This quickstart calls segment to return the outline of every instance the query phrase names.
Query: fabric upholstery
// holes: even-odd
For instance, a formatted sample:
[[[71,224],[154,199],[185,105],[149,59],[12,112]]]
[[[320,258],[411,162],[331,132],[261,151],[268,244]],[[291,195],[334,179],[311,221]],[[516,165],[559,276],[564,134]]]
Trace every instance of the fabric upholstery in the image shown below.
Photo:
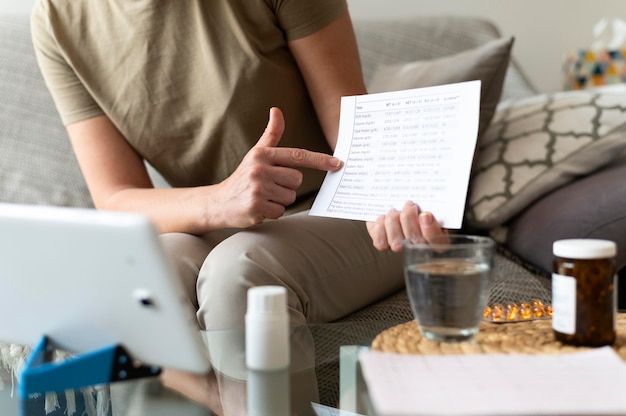
[[[88,191],[77,164],[64,128],[61,123],[53,102],[46,88],[38,68],[30,38],[28,16],[13,17],[0,15],[0,150],[0,201],[25,203],[88,207],[93,206]]]

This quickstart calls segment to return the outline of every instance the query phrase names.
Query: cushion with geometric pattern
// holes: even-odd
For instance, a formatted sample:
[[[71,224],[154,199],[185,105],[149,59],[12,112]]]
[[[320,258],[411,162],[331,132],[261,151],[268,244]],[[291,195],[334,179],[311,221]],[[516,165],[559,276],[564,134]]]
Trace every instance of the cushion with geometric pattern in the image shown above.
[[[504,102],[499,105],[489,128],[478,140],[466,211],[466,223],[478,229],[489,229],[503,224],[538,198],[553,190],[608,164],[626,148],[626,85],[616,85],[596,89],[550,93],[523,99]]]

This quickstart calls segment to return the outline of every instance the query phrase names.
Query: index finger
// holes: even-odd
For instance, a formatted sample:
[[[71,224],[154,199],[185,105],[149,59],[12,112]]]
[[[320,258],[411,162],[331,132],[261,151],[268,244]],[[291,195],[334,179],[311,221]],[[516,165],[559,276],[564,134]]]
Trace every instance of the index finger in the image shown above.
[[[298,148],[293,148],[276,147],[272,148],[266,148],[268,161],[275,165],[296,168],[300,167],[305,168],[309,168],[327,171],[335,171],[339,169],[342,164],[341,160],[333,156],[324,153],[316,152]]]

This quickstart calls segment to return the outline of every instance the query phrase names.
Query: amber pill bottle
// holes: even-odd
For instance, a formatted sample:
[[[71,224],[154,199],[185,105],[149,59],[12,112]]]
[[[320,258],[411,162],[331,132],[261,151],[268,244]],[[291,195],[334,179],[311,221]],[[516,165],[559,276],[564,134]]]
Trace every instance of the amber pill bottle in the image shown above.
[[[552,295],[553,317],[552,326],[555,338],[564,344],[595,347],[613,344],[616,336],[616,266],[614,258],[618,249],[613,241],[593,239],[566,239],[553,242],[554,266],[552,277]]]

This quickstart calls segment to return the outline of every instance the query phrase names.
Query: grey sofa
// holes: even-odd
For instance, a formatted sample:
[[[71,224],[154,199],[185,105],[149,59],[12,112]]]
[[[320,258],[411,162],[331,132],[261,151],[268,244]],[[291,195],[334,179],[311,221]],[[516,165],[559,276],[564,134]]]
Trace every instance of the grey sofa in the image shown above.
[[[93,206],[65,133],[39,72],[31,46],[28,16],[0,16],[0,202],[86,207]],[[397,21],[359,21],[355,22],[366,82],[370,81],[379,65],[433,59],[454,54],[477,47],[501,36],[495,26],[481,19],[444,16],[428,18],[413,18]],[[521,244],[519,240],[543,247],[549,258],[552,239],[566,237],[613,237],[616,233],[624,234],[624,217],[615,216],[610,224],[596,225],[584,218],[589,229],[584,232],[572,227],[545,235],[524,215],[526,211],[497,229],[514,227],[508,234],[516,238],[502,237],[496,261],[495,279],[491,295],[491,302],[516,302],[537,298],[550,302],[549,265],[526,255],[525,250],[515,251]],[[316,344],[319,348],[321,400],[329,404],[338,402],[336,352],[339,345],[360,342],[392,324],[411,320],[412,316],[405,291],[391,294],[375,304],[342,319],[334,332],[317,334]],[[604,169],[571,182],[568,195],[578,195],[576,185],[588,193],[604,189],[620,195],[616,204],[624,203],[626,192],[623,185],[602,183],[625,173],[624,164],[614,164]],[[509,65],[501,100],[532,96],[536,93],[513,59]],[[541,221],[553,222],[554,211],[544,206],[528,206]],[[471,232],[495,233],[499,230],[467,228]],[[576,210],[572,209],[567,215],[576,222]],[[599,186],[593,179],[598,175],[603,175]],[[620,268],[626,263],[624,256],[620,253]],[[567,207],[567,201],[563,195],[559,202]],[[525,232],[528,241],[519,236]]]

